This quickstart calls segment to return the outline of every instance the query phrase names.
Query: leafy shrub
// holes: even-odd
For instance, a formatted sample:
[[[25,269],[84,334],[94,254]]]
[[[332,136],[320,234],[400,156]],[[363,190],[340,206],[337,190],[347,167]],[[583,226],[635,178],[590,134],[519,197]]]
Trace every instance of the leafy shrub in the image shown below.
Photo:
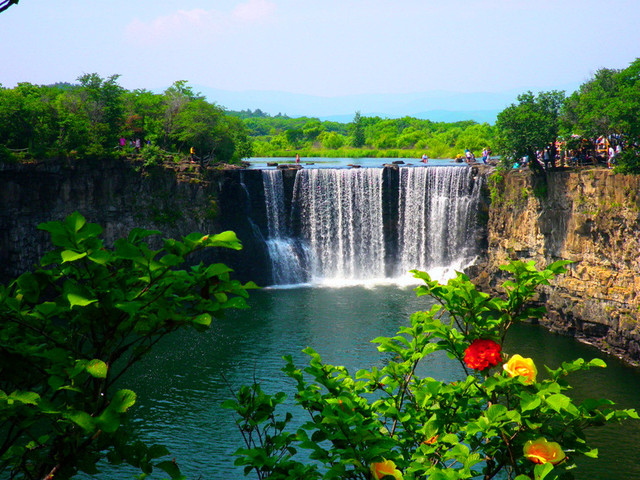
[[[11,163],[17,162],[16,161],[16,156],[4,145],[0,144],[0,162]]]
[[[404,479],[455,480],[475,478],[528,479],[571,479],[577,456],[597,457],[597,450],[589,448],[584,429],[607,422],[639,417],[634,410],[616,410],[608,400],[585,400],[578,404],[566,393],[570,388],[565,377],[573,372],[606,366],[600,359],[567,361],[555,369],[547,368],[547,378],[539,380],[533,360],[502,352],[505,336],[513,323],[542,316],[544,308],[530,304],[538,285],[546,285],[553,276],[564,271],[565,262],[557,262],[539,272],[532,263],[514,262],[502,268],[515,277],[501,284],[506,296],[498,299],[478,291],[463,273],[443,286],[423,272],[414,271],[415,276],[426,283],[416,289],[418,296],[429,295],[437,302],[431,310],[412,314],[410,326],[401,328],[397,336],[374,339],[385,358],[384,367],[358,371],[353,377],[344,367],[325,364],[311,347],[304,350],[310,357],[310,364],[301,371],[288,355],[283,372],[296,382],[295,403],[305,410],[307,420],[294,434],[286,431],[293,414],[279,416],[276,409],[285,400],[285,393],[265,394],[259,384],[243,387],[224,406],[234,411],[246,445],[236,451],[236,464],[244,466],[245,474],[253,470],[260,479]],[[451,383],[417,376],[416,369],[425,357],[439,351],[460,364],[467,376]],[[311,461],[302,462],[293,456],[301,449]]]
[[[145,168],[146,167],[162,164],[163,160],[165,156],[165,153],[159,146],[151,144],[146,144],[141,150],[141,156],[143,160]]]
[[[629,174],[640,174],[640,150],[636,149],[628,149],[623,151],[616,155],[615,160],[617,164],[615,167],[615,172]]]
[[[206,331],[215,317],[221,316],[226,308],[245,308],[246,289],[254,286],[229,279],[230,269],[223,264],[197,265],[187,270],[180,268],[186,259],[199,250],[210,247],[240,249],[241,245],[232,231],[211,236],[192,233],[180,241],[167,239],[160,250],[151,250],[145,239],[160,232],[135,229],[125,238],[117,240],[113,249],[106,248],[100,238],[101,226],[87,222],[75,212],[64,221],[42,223],[39,228],[48,232],[56,249],[45,255],[35,272],[23,274],[7,286],[0,286],[0,470],[0,478],[33,479],[68,479],[80,471],[92,474],[97,472],[96,463],[105,456],[113,464],[129,463],[148,475],[156,467],[174,478],[182,478],[176,463],[168,459],[167,448],[135,442],[122,422],[127,411],[136,401],[135,392],[125,388],[116,388],[124,373],[164,337],[183,327]]]

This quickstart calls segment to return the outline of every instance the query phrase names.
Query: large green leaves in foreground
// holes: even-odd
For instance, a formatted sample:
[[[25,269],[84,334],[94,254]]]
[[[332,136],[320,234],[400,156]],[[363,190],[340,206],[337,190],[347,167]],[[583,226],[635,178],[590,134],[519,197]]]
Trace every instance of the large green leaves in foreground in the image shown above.
[[[230,269],[223,264],[197,265],[187,270],[180,268],[188,256],[206,247],[242,248],[233,231],[212,235],[191,234],[181,240],[164,240],[163,248],[153,251],[145,241],[160,232],[135,229],[125,238],[117,240],[113,249],[106,248],[100,238],[102,227],[87,222],[76,212],[62,222],[46,222],[38,227],[50,233],[55,249],[44,256],[39,267],[32,273],[25,273],[7,286],[0,287],[0,478],[71,478],[78,470],[94,474],[99,459],[106,455],[113,464],[128,463],[141,469],[146,474],[158,467],[173,478],[181,478],[177,465],[165,457],[170,453],[162,446],[148,446],[132,440],[122,422],[127,411],[136,402],[136,393],[126,388],[116,389],[115,385],[124,373],[162,338],[180,328],[208,329],[213,317],[221,316],[226,308],[244,308],[247,291],[253,284],[243,285],[229,277]]]
[[[437,302],[430,311],[413,313],[410,326],[401,328],[396,337],[381,337],[374,340],[384,357],[384,367],[358,371],[353,378],[344,367],[325,364],[312,348],[304,350],[310,357],[310,365],[301,371],[288,356],[283,371],[297,383],[296,404],[306,410],[306,422],[293,434],[286,430],[292,415],[279,416],[276,409],[284,400],[284,394],[268,395],[257,384],[243,387],[224,406],[235,411],[246,446],[238,450],[236,464],[245,466],[245,473],[255,471],[260,479],[373,479],[389,478],[402,479],[457,480],[469,478],[499,479],[571,479],[577,456],[598,456],[588,444],[583,430],[603,423],[638,417],[634,410],[616,410],[608,400],[586,400],[578,404],[570,397],[567,376],[572,372],[604,367],[602,360],[576,360],[547,371],[546,379],[538,380],[534,361],[500,351],[509,327],[515,322],[540,318],[545,310],[531,303],[539,286],[547,284],[556,275],[565,271],[565,262],[557,262],[539,272],[532,263],[514,262],[502,268],[514,277],[502,284],[504,295],[498,298],[479,292],[463,273],[443,286],[423,272],[413,271],[425,284],[416,289],[418,295],[428,295]],[[451,361],[459,362],[465,372],[458,381],[450,382],[417,376],[416,370],[423,357],[443,350]],[[303,458],[294,456],[302,449]]]

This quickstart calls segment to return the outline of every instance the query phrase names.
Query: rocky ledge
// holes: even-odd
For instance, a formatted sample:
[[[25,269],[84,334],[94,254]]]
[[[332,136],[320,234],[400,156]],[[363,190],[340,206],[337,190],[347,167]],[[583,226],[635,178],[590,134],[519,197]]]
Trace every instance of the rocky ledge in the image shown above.
[[[640,197],[640,177],[616,174],[606,168],[576,171],[554,171],[541,178],[526,172],[510,172],[505,175],[495,175],[489,182],[492,200],[489,211],[487,259],[476,270],[476,280],[487,288],[498,283],[500,272],[498,267],[511,259],[534,260],[539,267],[561,259],[573,261],[566,274],[557,277],[541,296],[549,312],[543,323],[553,331],[568,334],[637,365],[640,361]]]

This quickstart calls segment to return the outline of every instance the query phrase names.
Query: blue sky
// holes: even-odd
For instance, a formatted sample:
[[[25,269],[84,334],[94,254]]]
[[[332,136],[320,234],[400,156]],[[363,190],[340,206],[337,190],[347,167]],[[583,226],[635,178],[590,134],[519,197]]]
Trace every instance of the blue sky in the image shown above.
[[[164,88],[176,80],[188,80],[191,84],[232,91],[265,90],[331,97],[356,94],[409,93],[443,90],[455,92],[497,92],[561,88],[582,83],[601,67],[624,68],[640,55],[640,0],[287,0],[133,0],[23,0],[0,15],[0,83],[9,88],[22,81],[40,84],[74,80],[82,73],[121,74],[120,84],[127,88]]]

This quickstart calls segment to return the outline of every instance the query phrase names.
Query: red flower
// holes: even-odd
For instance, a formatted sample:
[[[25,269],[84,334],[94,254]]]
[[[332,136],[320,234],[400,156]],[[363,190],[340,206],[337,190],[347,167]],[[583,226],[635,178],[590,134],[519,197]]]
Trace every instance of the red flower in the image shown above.
[[[469,368],[481,371],[497,365],[502,362],[501,349],[501,345],[490,339],[475,339],[465,351],[464,361]]]

